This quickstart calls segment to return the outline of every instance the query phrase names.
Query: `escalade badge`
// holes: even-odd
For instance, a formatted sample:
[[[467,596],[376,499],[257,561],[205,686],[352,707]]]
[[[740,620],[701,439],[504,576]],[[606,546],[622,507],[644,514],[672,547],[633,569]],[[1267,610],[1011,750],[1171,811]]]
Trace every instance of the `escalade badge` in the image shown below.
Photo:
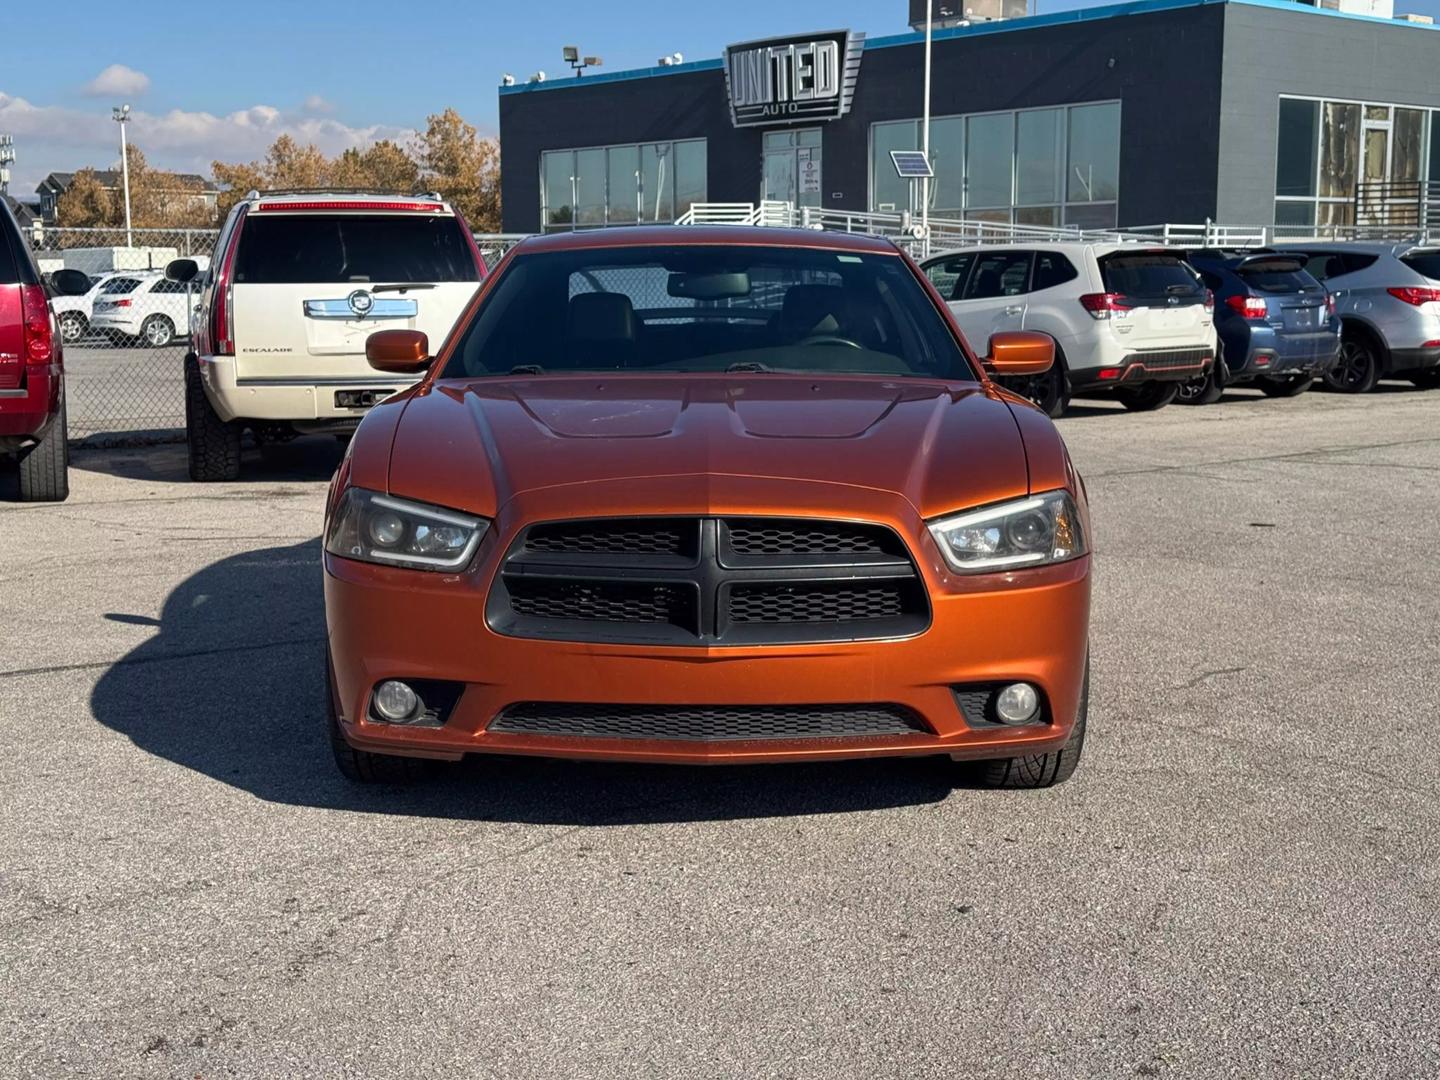
[[[347,301],[349,306],[356,316],[363,319],[373,309],[374,299],[370,293],[362,289],[357,289],[349,294]]]

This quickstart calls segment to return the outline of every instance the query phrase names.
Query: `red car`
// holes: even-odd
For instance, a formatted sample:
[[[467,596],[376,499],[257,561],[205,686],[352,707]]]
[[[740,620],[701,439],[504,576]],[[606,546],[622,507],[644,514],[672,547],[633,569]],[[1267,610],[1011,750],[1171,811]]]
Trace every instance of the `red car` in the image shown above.
[[[8,206],[0,200],[0,456],[18,458],[20,495],[23,501],[61,501],[68,496],[68,469],[61,341],[40,273]],[[54,286],[64,293],[84,292],[89,280],[76,270],[59,270]]]

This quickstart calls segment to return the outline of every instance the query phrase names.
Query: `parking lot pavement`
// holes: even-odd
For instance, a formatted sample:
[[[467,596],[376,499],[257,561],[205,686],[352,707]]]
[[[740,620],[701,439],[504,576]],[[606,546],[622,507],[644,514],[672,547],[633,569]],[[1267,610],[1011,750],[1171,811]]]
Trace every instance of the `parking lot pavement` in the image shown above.
[[[112,438],[140,431],[184,427],[183,359],[188,345],[183,341],[158,349],[143,344],[132,346],[107,343],[101,336],[93,335],[80,344],[68,345],[65,350],[69,428],[72,439],[99,434]]]
[[[322,734],[321,490],[339,454],[333,441],[298,442],[235,485],[184,484],[181,448],[79,453],[64,506],[0,505],[5,630],[0,657],[0,1074],[24,1076],[989,1077],[1419,1077],[1440,1075],[1440,755],[1435,754],[1440,652],[1440,395],[1390,389],[1361,399],[1314,393],[1286,402],[1236,392],[1218,407],[1132,415],[1092,402],[1061,424],[1090,488],[1098,553],[1090,746],[1073,781],[1042,793],[954,788],[941,761],[703,770],[498,760],[456,767],[421,789],[357,790],[335,776]]]

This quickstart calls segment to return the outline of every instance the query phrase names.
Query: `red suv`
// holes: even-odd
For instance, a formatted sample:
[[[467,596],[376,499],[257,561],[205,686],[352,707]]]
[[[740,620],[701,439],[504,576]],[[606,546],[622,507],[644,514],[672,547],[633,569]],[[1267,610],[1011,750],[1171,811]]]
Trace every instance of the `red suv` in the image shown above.
[[[60,501],[68,497],[67,453],[61,341],[40,274],[9,207],[0,199],[0,456],[19,458],[19,491],[23,501]],[[55,288],[64,293],[73,293],[89,280],[77,271],[63,269],[56,274]]]

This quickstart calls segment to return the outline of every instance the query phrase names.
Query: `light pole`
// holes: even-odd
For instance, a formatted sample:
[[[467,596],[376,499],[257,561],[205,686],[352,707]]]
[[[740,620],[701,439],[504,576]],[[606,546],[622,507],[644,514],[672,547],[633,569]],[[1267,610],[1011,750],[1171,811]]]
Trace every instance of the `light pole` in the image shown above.
[[[120,125],[120,133],[122,177],[127,247],[134,247],[131,228],[131,211],[128,178],[128,158],[125,127],[131,108],[129,104],[112,108],[112,119]]]
[[[933,0],[926,0],[926,29],[924,63],[924,92],[922,134],[922,150],[927,166],[930,162],[930,133],[931,87],[933,20]],[[930,199],[930,178],[928,174],[922,179],[921,227],[923,232],[922,251],[928,256],[929,250],[928,211]]]

